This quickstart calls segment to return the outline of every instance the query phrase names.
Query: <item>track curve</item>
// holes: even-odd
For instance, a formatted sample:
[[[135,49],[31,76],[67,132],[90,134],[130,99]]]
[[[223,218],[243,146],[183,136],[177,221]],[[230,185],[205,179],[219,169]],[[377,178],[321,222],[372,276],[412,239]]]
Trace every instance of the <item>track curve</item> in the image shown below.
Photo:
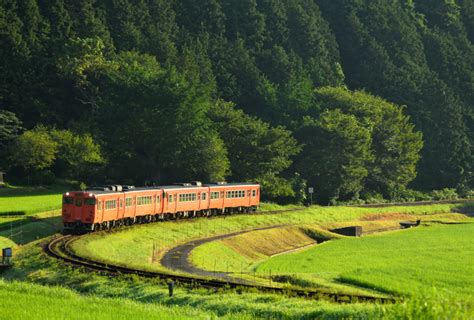
[[[254,231],[265,230],[283,227],[288,225],[273,225],[275,226],[270,226],[239,231],[226,234],[203,238],[191,241],[173,248],[166,253],[161,260],[161,264],[168,269],[181,271],[199,276],[207,276],[217,278],[226,281],[232,281],[244,284],[244,283],[251,284],[251,282],[229,276],[230,273],[218,272],[213,272],[195,267],[189,261],[189,256],[192,250],[201,245],[210,242],[227,238]]]
[[[51,240],[44,248],[45,252],[52,257],[59,259],[71,265],[109,275],[132,274],[147,278],[156,278],[166,280],[172,280],[178,283],[194,287],[198,287],[216,289],[222,289],[257,290],[261,292],[283,294],[291,296],[313,299],[321,299],[341,303],[367,302],[390,303],[396,302],[394,298],[380,297],[366,295],[344,294],[321,290],[308,290],[292,288],[285,288],[273,286],[268,286],[241,281],[231,278],[225,280],[221,279],[212,279],[178,275],[160,272],[154,272],[134,269],[113,265],[103,263],[78,256],[70,249],[70,244],[75,240],[88,235],[78,236],[65,235],[57,237]]]

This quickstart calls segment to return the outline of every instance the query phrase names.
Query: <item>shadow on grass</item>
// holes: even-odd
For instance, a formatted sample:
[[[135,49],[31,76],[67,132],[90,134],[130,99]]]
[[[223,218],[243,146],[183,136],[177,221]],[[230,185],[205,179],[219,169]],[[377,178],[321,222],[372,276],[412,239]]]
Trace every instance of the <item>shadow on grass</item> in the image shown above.
[[[469,202],[458,205],[455,209],[453,209],[454,212],[461,213],[472,217],[473,215],[474,217],[474,199],[473,202]]]
[[[60,216],[56,216],[52,217],[41,218],[33,217],[28,217],[19,221],[14,221],[11,223],[5,222],[7,223],[0,224],[0,236],[8,239],[19,245],[23,245],[36,240],[53,235],[61,231],[62,227],[62,221]]]

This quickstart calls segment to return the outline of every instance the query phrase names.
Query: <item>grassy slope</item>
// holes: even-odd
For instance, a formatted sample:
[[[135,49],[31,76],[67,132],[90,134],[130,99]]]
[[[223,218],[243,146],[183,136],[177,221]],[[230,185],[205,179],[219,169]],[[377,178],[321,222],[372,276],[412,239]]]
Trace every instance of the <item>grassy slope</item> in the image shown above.
[[[51,285],[55,286],[59,285],[72,288],[80,293],[105,298],[116,298],[131,299],[141,303],[149,303],[161,306],[190,307],[201,312],[209,313],[209,318],[214,314],[220,317],[225,315],[232,319],[278,318],[283,319],[338,319],[342,318],[365,319],[377,309],[375,305],[362,304],[339,305],[328,302],[286,297],[281,295],[263,294],[249,292],[237,293],[228,291],[218,292],[204,290],[188,289],[180,287],[176,288],[174,297],[169,298],[165,283],[154,279],[141,279],[134,277],[108,277],[67,267],[61,263],[45,255],[37,244],[31,243],[21,248],[15,258],[15,264],[12,269],[6,271],[4,275],[7,280],[18,280]],[[121,308],[120,303],[117,308],[109,311],[113,314],[121,314]],[[73,314],[82,311],[78,308],[70,308]],[[35,312],[30,310],[28,319]]]
[[[449,212],[460,205],[445,204],[414,207],[360,208],[348,207],[312,207],[303,211],[265,215],[240,215],[223,218],[201,219],[184,221],[160,223],[143,226],[136,226],[118,231],[104,237],[102,233],[92,235],[74,243],[73,248],[78,254],[95,259],[99,259],[108,263],[119,264],[153,270],[164,269],[158,263],[151,263],[152,252],[154,243],[163,252],[174,245],[188,241],[192,239],[219,234],[223,234],[239,230],[248,229],[264,226],[291,224],[321,224],[332,222],[356,220],[367,215],[374,215],[393,212],[422,215],[439,212]]]
[[[342,280],[346,282],[356,283],[371,287],[376,287],[387,291],[418,294],[428,288],[435,287],[447,294],[466,298],[474,292],[474,244],[471,237],[474,232],[474,223],[456,225],[436,225],[429,227],[422,227],[380,235],[376,235],[359,238],[347,238],[322,244],[301,252],[274,257],[258,266],[258,271],[265,272],[271,271],[276,272],[299,273],[311,274],[319,277]]]
[[[205,312],[194,310],[188,307],[167,307],[154,304],[138,303],[128,299],[110,298],[105,299],[91,296],[82,296],[68,289],[57,287],[47,287],[33,284],[14,282],[7,282],[0,280],[0,312],[2,319],[65,319],[69,318],[80,319],[174,319],[208,319],[214,315]]]
[[[253,264],[257,261],[263,260],[275,254],[315,243],[314,239],[310,238],[300,227],[292,226],[266,230],[254,231],[218,241],[207,243],[198,247],[192,251],[190,258],[194,265],[207,270],[240,272],[241,271],[250,271]]]

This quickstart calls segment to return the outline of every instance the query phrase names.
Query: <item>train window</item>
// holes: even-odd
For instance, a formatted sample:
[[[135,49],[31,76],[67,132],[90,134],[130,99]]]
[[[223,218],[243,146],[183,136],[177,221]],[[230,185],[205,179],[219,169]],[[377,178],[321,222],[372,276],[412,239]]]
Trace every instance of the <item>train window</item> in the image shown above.
[[[98,210],[102,210],[102,201],[98,201],[98,202],[97,206]]]
[[[75,204],[75,205],[79,207],[82,206],[82,200],[80,199],[76,199]]]
[[[204,200],[206,200],[207,194],[206,193],[202,193],[201,195],[201,199]]]
[[[169,195],[169,201],[170,203],[173,202],[173,196],[171,195]]]
[[[213,199],[219,199],[219,192],[212,192],[210,193],[210,197],[211,201]]]
[[[256,195],[256,190],[252,190],[252,197],[255,197]]]
[[[74,199],[71,197],[64,197],[64,204],[72,204],[74,203]]]
[[[251,196],[251,192],[252,191],[248,190],[247,195],[249,198]]]
[[[92,198],[87,198],[84,200],[84,204],[87,205],[94,205],[96,204],[96,200]]]
[[[119,200],[120,208],[124,207],[123,206],[123,200],[121,199]]]
[[[158,194],[156,197],[156,202],[159,203],[160,203],[160,197]]]
[[[115,209],[117,206],[117,201],[115,200],[107,200],[105,203],[105,209],[108,210]]]
[[[132,199],[131,197],[127,197],[125,200],[125,206],[127,207],[131,207],[132,205]]]

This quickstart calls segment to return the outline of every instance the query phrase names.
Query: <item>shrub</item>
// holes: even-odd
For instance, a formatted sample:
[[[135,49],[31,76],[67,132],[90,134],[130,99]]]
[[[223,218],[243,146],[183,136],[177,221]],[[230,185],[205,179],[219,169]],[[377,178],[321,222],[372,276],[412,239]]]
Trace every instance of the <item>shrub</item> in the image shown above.
[[[441,190],[433,190],[431,193],[433,200],[455,200],[459,199],[459,195],[457,193],[456,189],[452,188],[445,188]]]

